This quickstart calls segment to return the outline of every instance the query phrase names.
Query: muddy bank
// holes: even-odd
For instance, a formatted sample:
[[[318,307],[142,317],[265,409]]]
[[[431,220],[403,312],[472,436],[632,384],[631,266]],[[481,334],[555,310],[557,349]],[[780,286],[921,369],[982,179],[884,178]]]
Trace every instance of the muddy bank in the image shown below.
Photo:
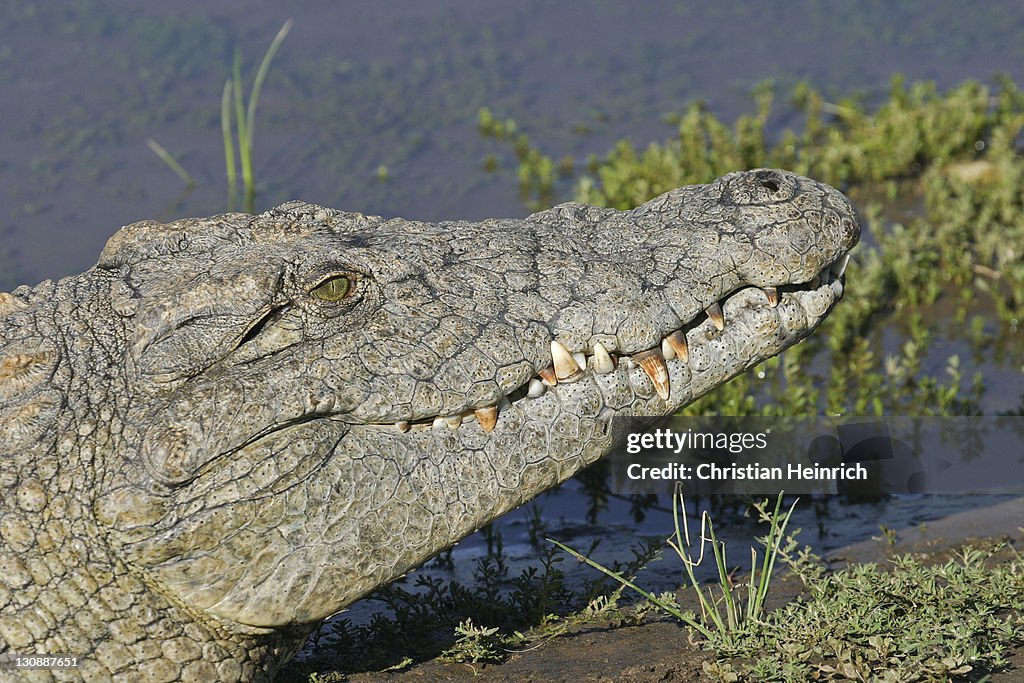
[[[688,633],[672,621],[656,617],[638,626],[590,625],[539,645],[528,651],[513,653],[505,663],[484,665],[449,664],[434,660],[418,664],[397,672],[358,673],[342,679],[360,683],[387,681],[568,681],[584,680],[607,681],[707,681],[702,665],[712,657],[688,642]],[[1012,539],[1019,547],[1024,544],[1024,497],[986,508],[952,515],[946,518],[896,531],[895,542],[873,540],[855,544],[829,554],[826,560],[836,569],[850,562],[884,562],[893,554],[922,553],[938,561],[947,559],[948,551],[965,543],[985,539]],[[774,587],[770,607],[775,607],[792,599],[800,590],[799,580],[784,576]],[[1012,668],[988,679],[1000,683],[1024,680],[1024,650],[1017,650],[1011,658]]]

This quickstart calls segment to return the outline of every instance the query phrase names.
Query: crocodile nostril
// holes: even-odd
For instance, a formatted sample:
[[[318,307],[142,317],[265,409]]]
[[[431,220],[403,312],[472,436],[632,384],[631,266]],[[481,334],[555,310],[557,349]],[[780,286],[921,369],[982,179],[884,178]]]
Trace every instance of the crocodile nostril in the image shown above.
[[[763,171],[756,174],[756,178],[764,188],[773,193],[778,192],[780,188],[778,176],[770,171]]]

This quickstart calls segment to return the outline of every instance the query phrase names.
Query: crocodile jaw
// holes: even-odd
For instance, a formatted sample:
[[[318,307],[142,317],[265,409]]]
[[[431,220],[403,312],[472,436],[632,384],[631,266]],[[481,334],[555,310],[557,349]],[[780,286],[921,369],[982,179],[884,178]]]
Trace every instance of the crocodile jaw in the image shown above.
[[[414,419],[382,422],[360,420],[362,405],[353,413],[337,409],[339,401],[315,399],[279,427],[233,446],[230,460],[273,469],[237,501],[224,496],[225,487],[235,487],[240,473],[208,466],[176,496],[194,512],[190,518],[129,544],[136,561],[198,608],[236,623],[262,627],[311,622],[333,613],[378,586],[401,575],[498,516],[564,480],[607,453],[612,443],[612,420],[616,415],[653,416],[668,415],[811,333],[841,296],[848,241],[834,248],[827,263],[803,284],[744,285],[715,302],[698,301],[700,313],[677,329],[662,329],[650,348],[622,348],[622,340],[595,343],[587,350],[550,338],[538,345],[546,357],[526,359],[539,376],[520,375],[517,382],[449,415],[408,416]],[[187,556],[182,549],[207,545],[208,528],[227,530],[227,538],[208,553]],[[566,367],[556,343],[569,351],[573,361]]]
[[[86,678],[128,677],[147,667],[202,679],[249,680],[267,676],[298,647],[313,623],[411,568],[478,527],[600,457],[608,449],[614,415],[665,415],[810,332],[842,291],[842,258],[857,241],[858,221],[847,200],[832,189],[785,172],[759,170],[673,191],[629,212],[568,204],[522,219],[430,224],[370,217],[294,202],[257,216],[238,214],[127,226],[111,238],[96,269],[0,296],[0,555],[1,650],[84,653]],[[355,295],[330,304],[312,296],[320,284],[340,271],[356,276]]]
[[[746,288],[725,299],[722,311],[729,322],[720,332],[710,319],[689,331],[689,360],[665,360],[672,389],[668,402],[660,397],[651,378],[640,365],[624,357],[613,371],[601,374],[588,369],[572,382],[560,382],[537,398],[527,396],[505,403],[492,430],[469,418],[458,427],[424,425],[405,432],[391,425],[353,424],[327,419],[302,423],[247,446],[245,456],[256,461],[302,461],[291,450],[323,451],[319,470],[309,467],[268,484],[263,505],[246,500],[201,509],[188,523],[175,526],[173,539],[147,540],[132,553],[163,582],[188,598],[189,603],[214,615],[251,626],[272,627],[319,620],[414,567],[496,517],[524,503],[605,455],[611,449],[615,415],[657,416],[671,413],[808,335],[838,300],[836,283],[785,293],[777,307],[770,306],[761,290]],[[244,525],[216,543],[216,553],[182,558],[181,546],[201,547],[205,529],[228,519]],[[249,516],[274,518],[273,530],[259,537],[260,552],[252,558],[253,533],[244,532]],[[212,485],[198,499],[220,490]]]

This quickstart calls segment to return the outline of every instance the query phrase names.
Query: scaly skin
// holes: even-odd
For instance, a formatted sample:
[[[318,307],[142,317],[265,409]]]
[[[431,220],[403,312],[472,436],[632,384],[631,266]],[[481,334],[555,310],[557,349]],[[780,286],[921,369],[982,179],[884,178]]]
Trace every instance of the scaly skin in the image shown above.
[[[365,216],[294,202],[257,216],[238,214],[125,227],[109,241],[95,269],[0,297],[0,653],[69,653],[81,657],[78,670],[0,672],[1,680],[263,680],[291,655],[318,621],[421,563],[488,522],[571,476],[609,451],[613,415],[667,415],[809,334],[841,294],[843,257],[858,239],[859,223],[848,200],[830,187],[785,172],[760,169],[673,191],[626,213],[568,203],[522,219],[432,224]],[[724,301],[724,330],[702,312]]]

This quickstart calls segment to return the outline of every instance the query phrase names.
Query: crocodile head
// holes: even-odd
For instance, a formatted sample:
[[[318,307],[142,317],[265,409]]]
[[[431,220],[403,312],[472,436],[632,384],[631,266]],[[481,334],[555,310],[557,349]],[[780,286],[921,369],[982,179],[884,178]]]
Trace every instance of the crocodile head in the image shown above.
[[[849,200],[830,187],[780,170],[758,170],[725,176],[708,185],[684,187],[625,212],[568,203],[523,219],[433,224],[371,217],[292,202],[258,216],[235,214],[163,224],[148,222],[126,226],[110,240],[95,269],[57,284],[50,297],[88,298],[88,326],[100,328],[88,353],[77,353],[71,326],[62,332],[71,367],[119,390],[108,406],[63,390],[75,420],[62,423],[88,453],[90,511],[107,547],[149,586],[196,618],[255,633],[317,622],[595,461],[609,450],[614,415],[668,415],[743,371],[799,341],[817,326],[842,294],[842,271],[860,230]]]

